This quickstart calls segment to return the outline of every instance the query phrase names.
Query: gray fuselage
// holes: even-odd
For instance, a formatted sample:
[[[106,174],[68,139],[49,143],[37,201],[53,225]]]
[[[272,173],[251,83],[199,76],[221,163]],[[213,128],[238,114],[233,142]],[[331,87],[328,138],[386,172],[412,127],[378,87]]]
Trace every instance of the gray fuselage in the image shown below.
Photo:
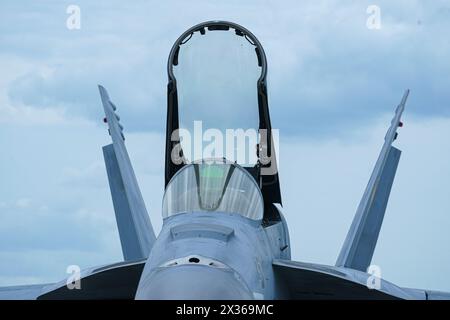
[[[261,221],[252,220],[236,214],[205,211],[179,214],[164,219],[162,229],[157,239],[145,265],[136,294],[136,299],[274,299],[283,297],[285,291],[277,284],[272,267],[272,259],[290,259],[289,237],[286,223],[283,218],[277,223],[263,227]]]

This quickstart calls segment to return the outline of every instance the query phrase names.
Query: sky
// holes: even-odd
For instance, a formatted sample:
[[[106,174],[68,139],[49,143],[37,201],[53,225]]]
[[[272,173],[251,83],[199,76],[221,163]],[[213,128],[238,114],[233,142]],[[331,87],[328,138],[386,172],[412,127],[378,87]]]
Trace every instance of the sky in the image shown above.
[[[0,9],[0,286],[60,281],[67,276],[66,267],[75,264],[83,268],[123,260],[101,148],[110,142],[96,84],[104,84],[118,109],[126,138],[126,144],[154,227],[158,233],[162,224],[161,209],[163,192],[164,140],[166,109],[167,57],[173,43],[181,33],[194,24],[209,20],[228,20],[242,25],[253,32],[263,45],[268,61],[268,89],[272,126],[280,132],[279,167],[284,214],[289,224],[293,260],[326,264],[334,264],[381,147],[395,108],[407,87],[411,90],[396,146],[403,151],[373,262],[381,268],[382,277],[401,286],[450,291],[450,195],[450,37],[450,3],[446,1],[245,1],[135,1],[128,3],[121,1],[1,1]],[[76,4],[80,9],[80,29],[69,29],[67,7]],[[372,4],[380,9],[380,29],[366,24],[372,13],[366,11]]]

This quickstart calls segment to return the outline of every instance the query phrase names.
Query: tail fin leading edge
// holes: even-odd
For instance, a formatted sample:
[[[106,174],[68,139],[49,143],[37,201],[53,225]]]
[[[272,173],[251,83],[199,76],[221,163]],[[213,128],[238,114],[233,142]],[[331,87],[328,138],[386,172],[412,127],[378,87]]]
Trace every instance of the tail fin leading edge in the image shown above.
[[[362,198],[336,263],[336,266],[347,267],[365,272],[370,264],[378,238],[398,164],[400,159],[401,151],[391,145],[397,137],[397,128],[402,125],[400,119],[405,107],[406,101],[410,90],[406,90],[401,101],[396,110],[395,115],[391,122],[391,125],[385,136],[385,141],[369,181]]]
[[[105,88],[99,85],[99,89],[111,137],[113,143],[104,147],[103,150],[113,204],[121,242],[123,254],[125,261],[137,260],[147,258],[154,243],[156,238],[136,178],[129,156],[124,143],[124,137],[118,115],[115,113],[116,107],[110,100],[109,96]]]

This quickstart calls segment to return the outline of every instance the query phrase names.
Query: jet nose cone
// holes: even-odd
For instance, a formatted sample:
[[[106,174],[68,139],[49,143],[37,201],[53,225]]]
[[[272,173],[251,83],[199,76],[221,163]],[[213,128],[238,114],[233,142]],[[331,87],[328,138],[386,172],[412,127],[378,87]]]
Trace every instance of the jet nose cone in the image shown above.
[[[236,275],[233,270],[199,265],[179,265],[181,266],[159,268],[155,270],[147,277],[141,280],[136,295],[136,299],[141,300],[161,300],[165,299],[172,300],[233,300],[242,299],[246,300],[253,299],[253,295],[247,287]]]

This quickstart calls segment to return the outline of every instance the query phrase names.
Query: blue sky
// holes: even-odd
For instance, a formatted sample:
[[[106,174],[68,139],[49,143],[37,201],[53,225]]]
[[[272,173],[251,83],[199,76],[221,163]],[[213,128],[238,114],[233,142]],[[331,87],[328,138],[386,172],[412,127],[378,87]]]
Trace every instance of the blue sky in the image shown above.
[[[406,88],[411,88],[411,93],[397,145],[403,152],[373,263],[381,267],[383,277],[404,286],[450,290],[450,258],[448,247],[450,243],[450,63],[450,4],[446,1],[390,1],[253,1],[135,1],[111,1],[94,4],[90,1],[2,1],[0,5],[0,181],[0,285],[57,281],[64,278],[67,265],[76,264],[85,267],[122,260],[101,148],[109,142],[96,85],[103,84],[118,107],[127,138],[126,142],[153,223],[158,231],[161,224],[160,212],[163,189],[163,140],[166,106],[166,61],[172,44],[185,29],[202,21],[220,19],[236,22],[251,30],[264,45],[269,65],[269,99],[273,127],[280,129],[280,171],[285,214],[290,228],[293,258],[300,261],[334,264],[375,161],[394,110]],[[68,30],[66,7],[72,3],[81,8],[81,30]],[[374,4],[381,8],[381,30],[371,30],[366,27],[367,7]]]

